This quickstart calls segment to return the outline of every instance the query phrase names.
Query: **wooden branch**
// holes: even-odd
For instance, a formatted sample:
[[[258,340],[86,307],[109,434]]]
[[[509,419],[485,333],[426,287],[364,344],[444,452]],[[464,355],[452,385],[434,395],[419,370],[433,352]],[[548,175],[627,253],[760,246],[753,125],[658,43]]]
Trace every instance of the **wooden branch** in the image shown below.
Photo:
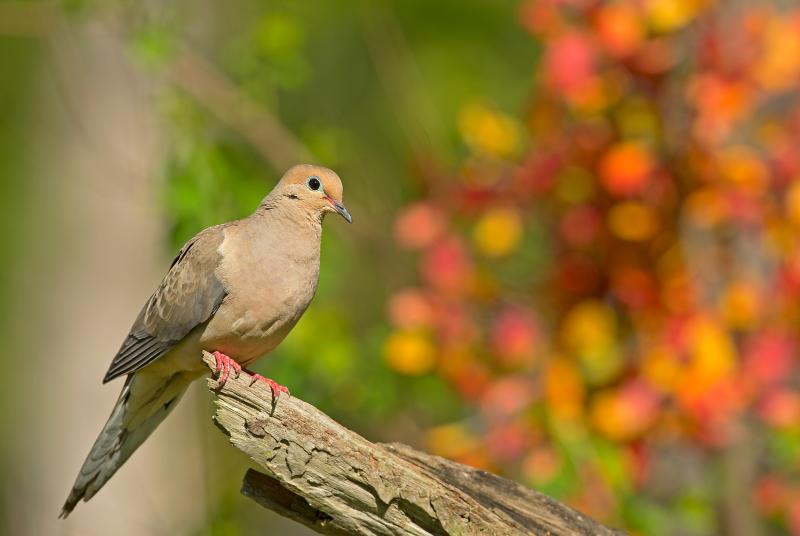
[[[252,458],[263,469],[264,474],[251,470],[245,476],[242,493],[265,507],[305,525],[322,534],[407,535],[496,535],[529,534],[565,535],[570,534],[601,535],[622,534],[601,525],[553,499],[508,480],[397,444],[374,444],[345,428],[312,406],[293,396],[282,395],[274,402],[270,388],[260,382],[250,386],[251,376],[243,371],[237,379],[231,376],[221,389],[215,379],[208,379],[208,386],[217,396],[215,422],[230,438],[231,443]],[[212,370],[216,367],[214,357],[204,352],[204,360]]]

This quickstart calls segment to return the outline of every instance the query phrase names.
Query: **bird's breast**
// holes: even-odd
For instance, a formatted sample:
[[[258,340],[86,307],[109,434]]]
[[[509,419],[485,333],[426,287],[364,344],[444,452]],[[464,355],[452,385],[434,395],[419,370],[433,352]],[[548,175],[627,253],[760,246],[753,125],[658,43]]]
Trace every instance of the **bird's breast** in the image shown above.
[[[319,255],[314,253],[277,245],[262,255],[252,249],[236,248],[242,255],[236,259],[233,254],[225,259],[220,267],[227,294],[220,307],[207,326],[202,338],[203,345],[208,351],[218,350],[245,364],[272,350],[282,341],[299,319],[310,303],[316,291],[319,275]]]

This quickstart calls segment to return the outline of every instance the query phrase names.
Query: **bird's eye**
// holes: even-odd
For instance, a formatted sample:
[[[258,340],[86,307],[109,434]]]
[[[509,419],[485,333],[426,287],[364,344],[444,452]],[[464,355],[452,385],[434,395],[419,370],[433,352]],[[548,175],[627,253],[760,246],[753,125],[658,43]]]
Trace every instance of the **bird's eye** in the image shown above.
[[[307,181],[307,186],[312,190],[316,191],[320,189],[321,185],[321,183],[318,177],[315,176],[311,176]]]

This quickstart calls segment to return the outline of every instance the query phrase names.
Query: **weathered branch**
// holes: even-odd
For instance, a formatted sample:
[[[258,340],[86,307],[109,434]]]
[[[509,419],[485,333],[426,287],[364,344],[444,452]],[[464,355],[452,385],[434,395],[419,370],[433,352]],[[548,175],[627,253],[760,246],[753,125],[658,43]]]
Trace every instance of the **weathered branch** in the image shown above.
[[[247,454],[263,469],[265,474],[250,470],[245,477],[242,493],[264,506],[324,534],[409,535],[528,534],[618,534],[552,499],[508,480],[397,444],[374,444],[345,428],[312,406],[294,397],[283,395],[274,404],[270,389],[260,382],[250,386],[251,376],[243,372],[237,379],[231,376],[221,389],[215,379],[208,379],[209,388],[217,394],[215,421],[235,446]],[[215,360],[209,353],[203,359],[213,370]]]

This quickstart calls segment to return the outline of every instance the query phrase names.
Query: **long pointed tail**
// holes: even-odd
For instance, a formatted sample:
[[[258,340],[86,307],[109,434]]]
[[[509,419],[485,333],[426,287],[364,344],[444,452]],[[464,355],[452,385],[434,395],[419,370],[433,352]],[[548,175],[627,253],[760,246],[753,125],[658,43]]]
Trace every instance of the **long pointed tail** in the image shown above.
[[[66,518],[82,498],[86,502],[103,486],[165,418],[177,403],[192,380],[179,374],[166,378],[153,378],[142,371],[128,377],[109,419],[100,433],[80,470],[59,517]]]

